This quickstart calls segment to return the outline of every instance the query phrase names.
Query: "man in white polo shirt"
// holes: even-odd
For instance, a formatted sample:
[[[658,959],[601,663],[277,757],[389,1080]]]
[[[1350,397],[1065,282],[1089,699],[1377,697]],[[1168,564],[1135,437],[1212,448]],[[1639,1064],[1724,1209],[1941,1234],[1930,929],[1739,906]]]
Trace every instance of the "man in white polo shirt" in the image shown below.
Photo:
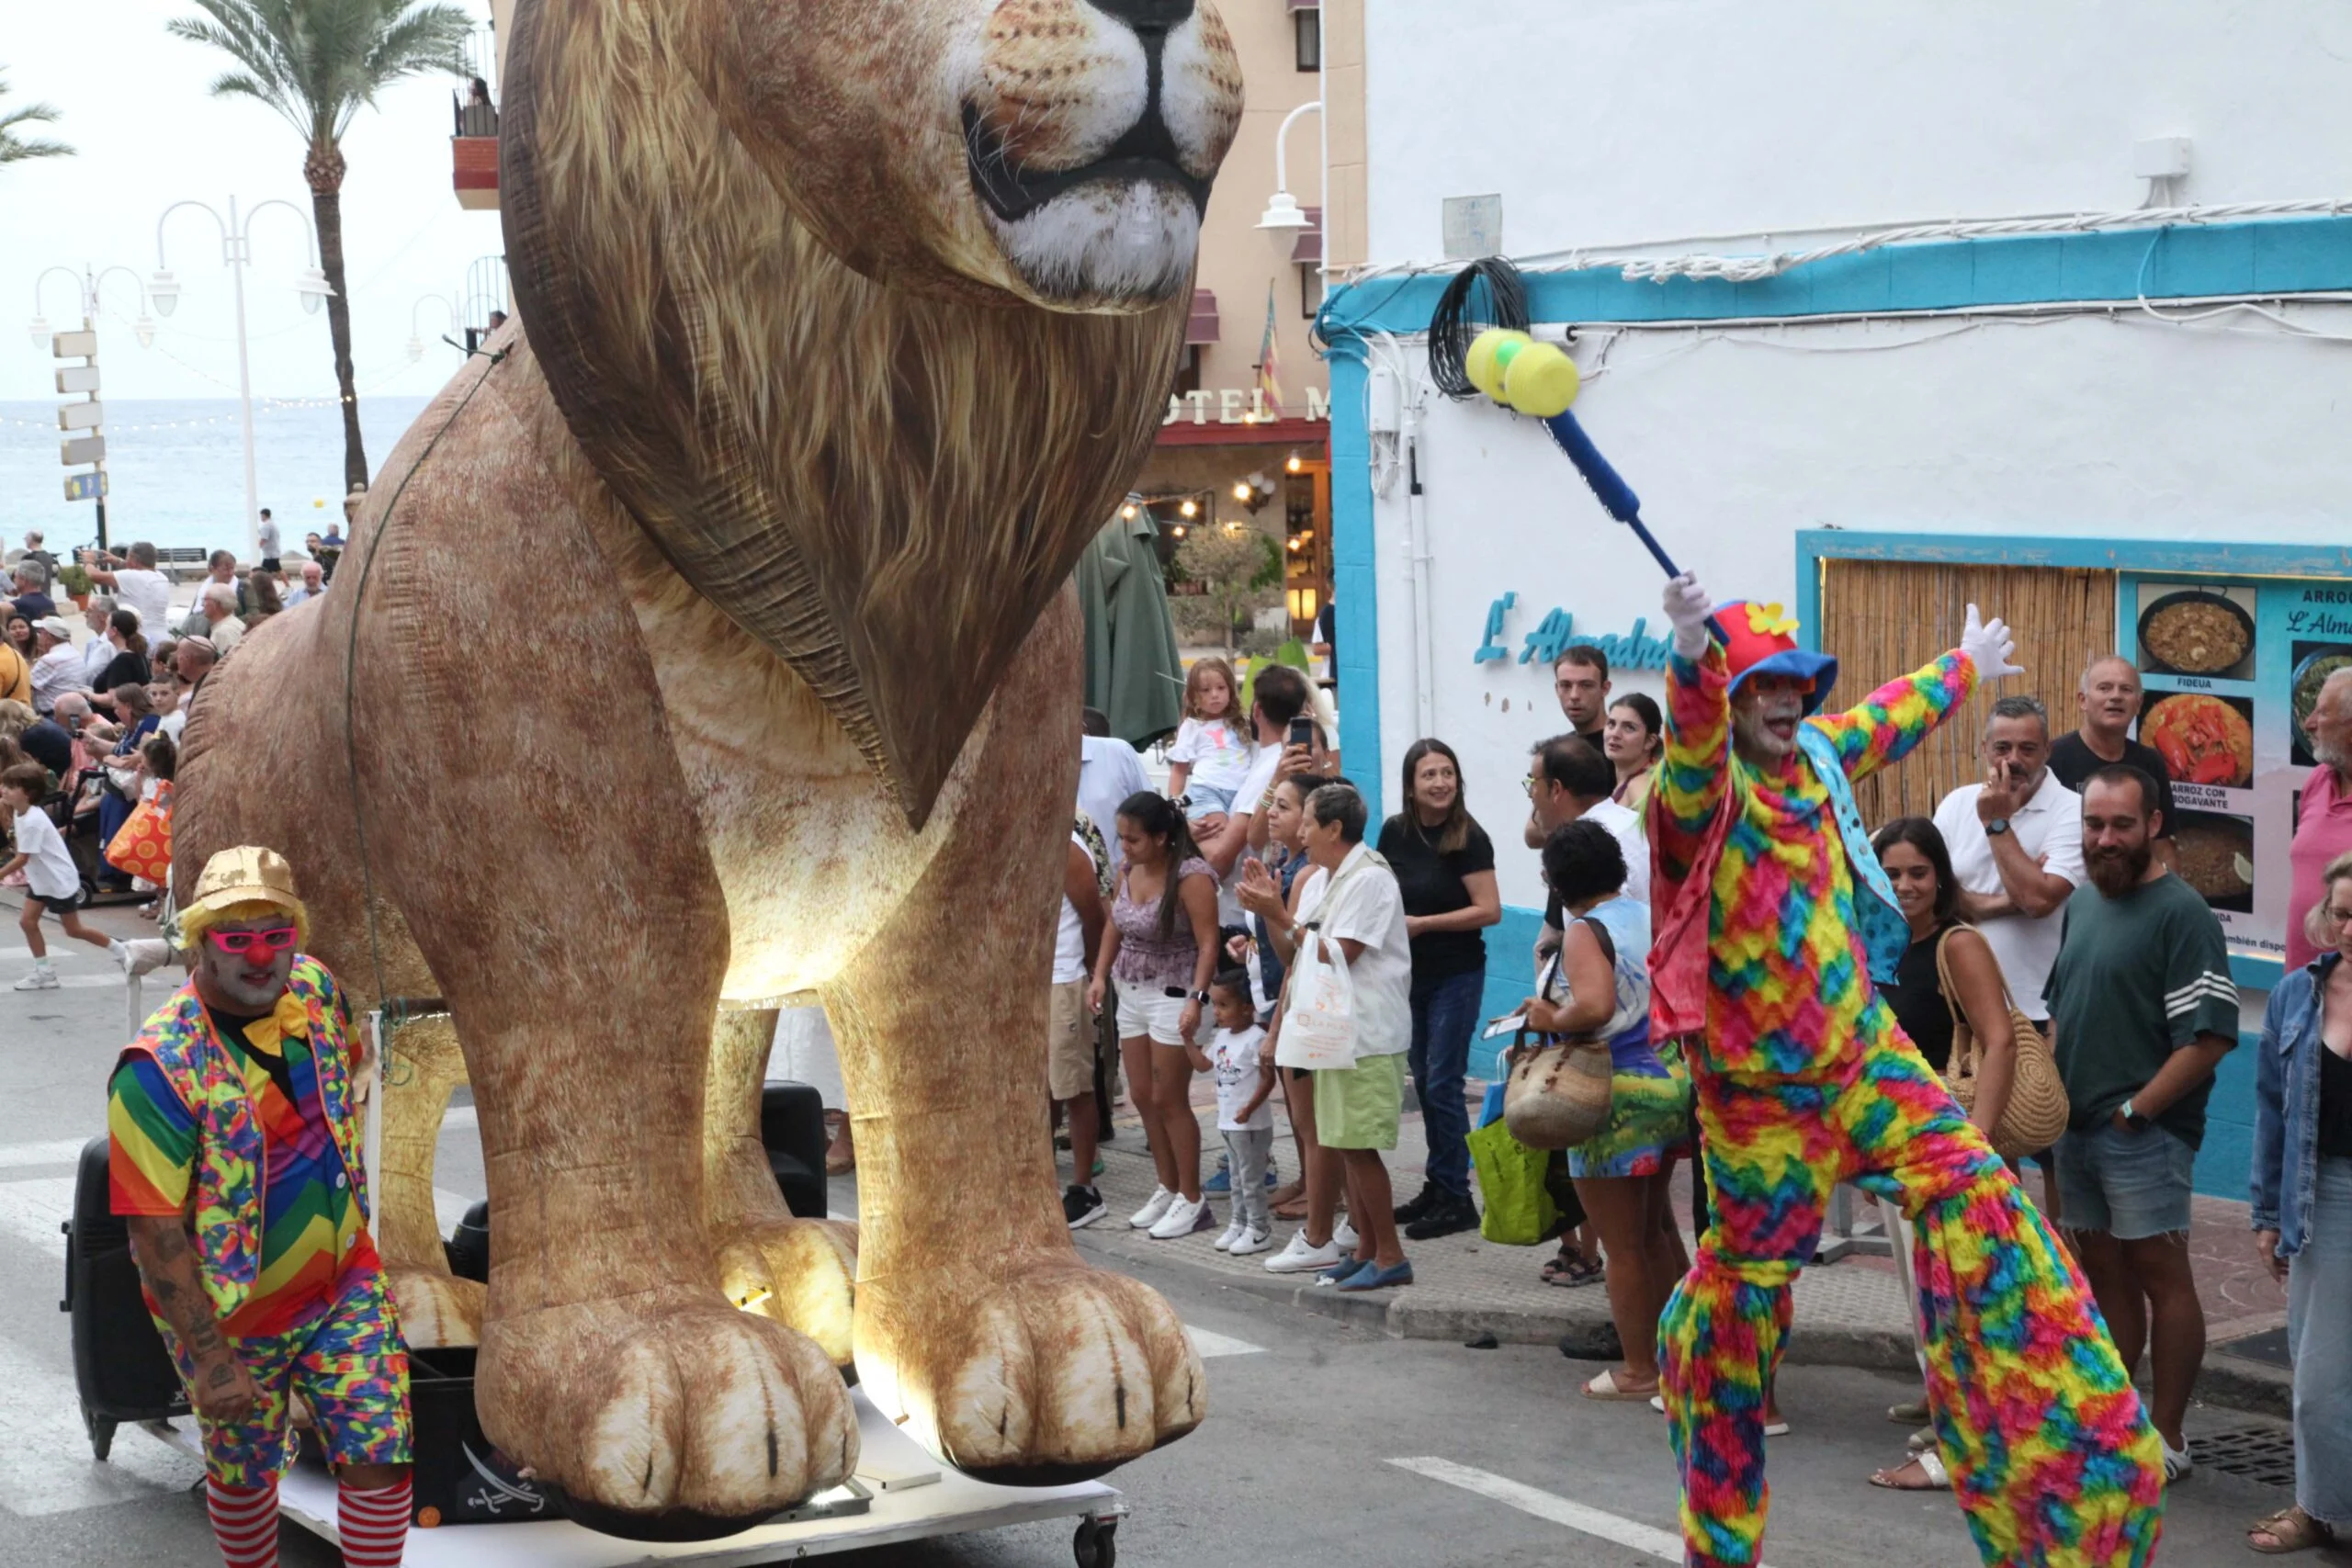
[[[1946,842],[1960,889],[1958,912],[1974,923],[1991,946],[2012,996],[2029,1019],[2045,1025],[2049,1015],[2042,990],[2060,945],[2064,902],[2087,877],[2083,858],[2080,798],[2049,771],[2050,733],[2046,710],[2039,698],[2020,694],[2001,698],[1988,716],[1980,754],[1986,767],[1986,783],[1959,786],[1940,802],[1932,819]]]

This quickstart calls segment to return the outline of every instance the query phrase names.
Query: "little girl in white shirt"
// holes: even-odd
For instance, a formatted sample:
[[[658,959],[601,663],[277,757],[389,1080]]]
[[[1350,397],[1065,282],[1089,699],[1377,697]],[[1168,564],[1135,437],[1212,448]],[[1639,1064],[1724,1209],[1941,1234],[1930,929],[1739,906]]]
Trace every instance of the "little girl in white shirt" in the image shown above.
[[[1220,657],[1196,660],[1187,674],[1183,706],[1185,716],[1168,752],[1170,766],[1168,793],[1172,799],[1189,795],[1185,813],[1191,819],[1230,813],[1235,791],[1250,771],[1255,753],[1251,734],[1239,708],[1238,683],[1231,665]]]
[[[1248,973],[1230,967],[1218,972],[1211,985],[1211,1000],[1217,1029],[1207,1048],[1187,1046],[1195,1069],[1216,1074],[1219,1124],[1230,1162],[1233,1204],[1231,1223],[1214,1245],[1241,1257],[1267,1250],[1271,1245],[1271,1218],[1265,1181],[1273,1139],[1272,1115],[1268,1100],[1276,1080],[1271,1065],[1261,1060],[1266,1032],[1256,1022]]]

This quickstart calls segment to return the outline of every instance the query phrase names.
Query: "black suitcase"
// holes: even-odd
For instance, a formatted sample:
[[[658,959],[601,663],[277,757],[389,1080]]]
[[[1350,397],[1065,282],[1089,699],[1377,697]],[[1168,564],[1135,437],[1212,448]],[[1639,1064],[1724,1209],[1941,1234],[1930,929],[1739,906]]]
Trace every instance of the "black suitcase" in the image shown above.
[[[66,1237],[65,1295],[59,1307],[70,1315],[73,1359],[81,1410],[96,1459],[106,1461],[118,1425],[188,1415],[187,1393],[142,1300],[137,1270],[130,1255],[125,1221],[109,1213],[109,1140],[102,1135],[89,1140],[80,1155],[72,1217],[62,1227]]]

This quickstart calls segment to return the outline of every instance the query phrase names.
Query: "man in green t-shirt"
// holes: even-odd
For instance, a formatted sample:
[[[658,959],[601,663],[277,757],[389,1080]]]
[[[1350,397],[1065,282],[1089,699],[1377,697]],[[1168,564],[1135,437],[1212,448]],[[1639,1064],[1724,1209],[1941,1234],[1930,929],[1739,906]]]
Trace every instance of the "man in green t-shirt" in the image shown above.
[[[2154,856],[2154,836],[2161,823],[2155,783],[2138,768],[2114,763],[2086,779],[2082,804],[2084,860],[2090,879],[2065,905],[2063,940],[2045,991],[2054,1028],[2053,1046],[2073,1113],[2055,1156],[2064,1222],[2124,1365],[2136,1370],[2143,1344],[2153,1345],[2154,1387],[2151,1418],[2164,1442],[2167,1480],[2177,1480],[2191,1470],[2181,1425],[2204,1347],[2205,1327],[2188,1254],[2192,1169],[2216,1064],[2236,1041],[2238,1004],[2220,922],[2199,897]]]

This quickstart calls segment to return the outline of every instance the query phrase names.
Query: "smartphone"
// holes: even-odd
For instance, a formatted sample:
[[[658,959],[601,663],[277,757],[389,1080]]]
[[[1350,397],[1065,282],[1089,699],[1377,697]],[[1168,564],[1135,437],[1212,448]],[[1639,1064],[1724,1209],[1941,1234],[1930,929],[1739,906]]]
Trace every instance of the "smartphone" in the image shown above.
[[[1290,721],[1287,733],[1287,744],[1291,746],[1312,747],[1314,728],[1312,719],[1303,715],[1295,717]]]
[[[1489,1040],[1514,1034],[1526,1027],[1526,1016],[1523,1012],[1490,1021],[1484,1029],[1482,1038]]]

